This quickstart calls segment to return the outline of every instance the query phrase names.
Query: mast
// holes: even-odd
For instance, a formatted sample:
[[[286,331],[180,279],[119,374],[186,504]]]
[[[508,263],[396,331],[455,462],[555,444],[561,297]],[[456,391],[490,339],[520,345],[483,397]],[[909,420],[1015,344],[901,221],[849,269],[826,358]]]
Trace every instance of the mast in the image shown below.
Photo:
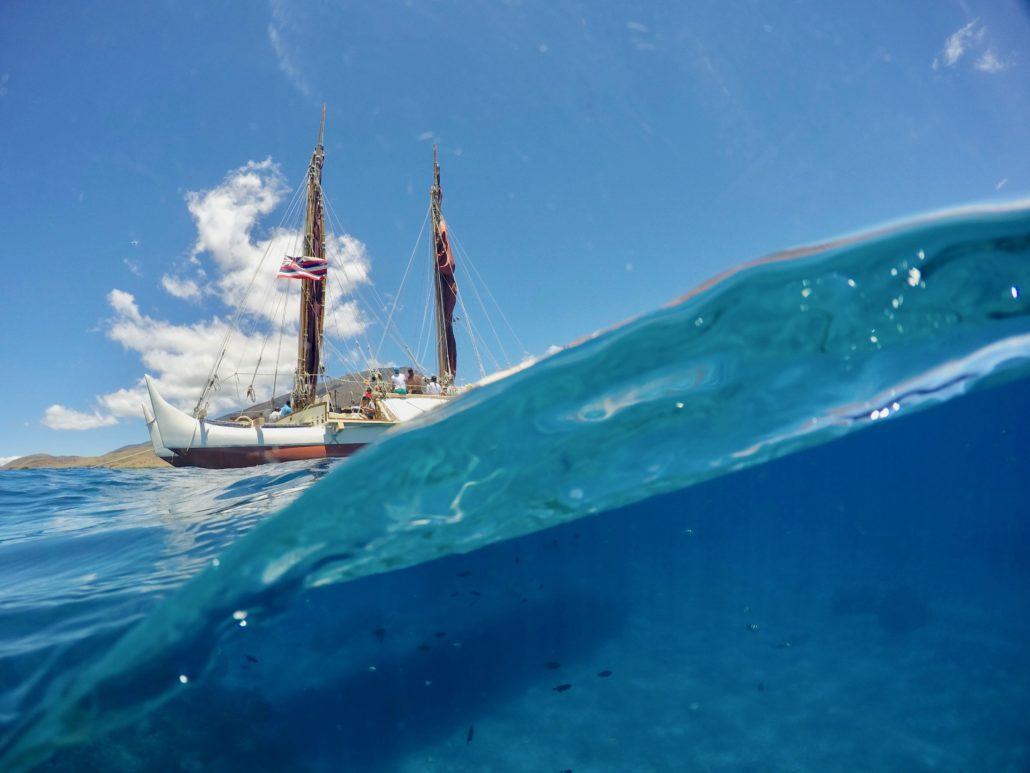
[[[442,215],[442,191],[440,183],[440,168],[438,160],[438,148],[434,143],[434,181],[431,190],[431,213],[433,233],[434,291],[439,381],[445,386],[453,383],[457,367],[456,343],[453,330],[453,312],[457,298],[457,287],[454,275],[455,264],[448,237],[446,223]]]
[[[291,402],[295,412],[311,405],[316,400],[318,379],[320,374],[324,324],[326,275],[319,280],[301,278],[300,321],[298,343],[298,356]],[[324,134],[326,107],[323,103],[318,140],[309,165],[307,187],[307,202],[303,256],[325,259],[326,255],[325,246],[324,211],[321,184],[322,169],[324,161]]]

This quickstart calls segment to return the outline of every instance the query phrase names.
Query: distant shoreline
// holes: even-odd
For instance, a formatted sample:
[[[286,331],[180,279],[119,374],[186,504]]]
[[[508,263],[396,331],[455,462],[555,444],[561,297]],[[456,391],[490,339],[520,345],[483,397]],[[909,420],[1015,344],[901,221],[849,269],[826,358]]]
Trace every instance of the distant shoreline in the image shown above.
[[[0,471],[9,470],[93,468],[142,469],[171,467],[171,465],[158,457],[154,452],[151,444],[147,442],[123,447],[99,456],[56,456],[48,454],[34,454],[17,458],[0,467]]]

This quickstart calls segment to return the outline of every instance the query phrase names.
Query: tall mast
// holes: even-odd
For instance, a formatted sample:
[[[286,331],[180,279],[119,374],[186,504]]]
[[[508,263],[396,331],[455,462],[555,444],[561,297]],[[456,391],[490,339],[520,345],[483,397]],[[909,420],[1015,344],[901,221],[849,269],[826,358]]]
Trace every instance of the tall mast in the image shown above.
[[[325,309],[325,292],[326,274],[321,280],[301,279],[300,319],[297,363],[291,400],[294,411],[303,409],[313,404],[317,396],[317,386],[320,373]],[[325,258],[324,208],[321,186],[322,169],[324,161],[324,133],[326,108],[323,104],[318,140],[309,165],[307,187],[307,204],[305,222],[304,257]]]
[[[453,312],[457,297],[457,287],[454,276],[455,264],[448,237],[446,223],[442,215],[442,189],[440,183],[440,170],[437,147],[434,143],[434,181],[431,190],[431,213],[433,233],[434,291],[439,379],[445,385],[453,383],[457,365],[456,343],[453,330]]]

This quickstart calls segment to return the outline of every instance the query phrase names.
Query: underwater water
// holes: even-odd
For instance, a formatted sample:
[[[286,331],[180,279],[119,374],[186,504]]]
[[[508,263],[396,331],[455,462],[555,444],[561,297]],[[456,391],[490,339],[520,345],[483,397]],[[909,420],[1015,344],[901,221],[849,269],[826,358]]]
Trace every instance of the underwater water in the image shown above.
[[[1030,763],[1030,529],[1027,502],[1030,347],[1030,211],[1011,206],[936,216],[759,262],[662,309],[581,343],[463,399],[345,462],[225,471],[38,471],[0,476],[0,765],[56,770],[741,770],[1025,770]]]

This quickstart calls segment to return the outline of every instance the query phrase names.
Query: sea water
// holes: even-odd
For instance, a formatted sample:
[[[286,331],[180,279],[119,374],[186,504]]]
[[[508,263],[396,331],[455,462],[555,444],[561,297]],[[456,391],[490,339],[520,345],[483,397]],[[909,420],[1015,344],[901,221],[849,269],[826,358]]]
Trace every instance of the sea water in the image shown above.
[[[1027,505],[1030,347],[1030,211],[1012,206],[935,216],[758,262],[651,314],[594,337],[462,399],[345,462],[283,465],[239,471],[29,471],[0,475],[0,767],[48,770],[779,770],[1025,770],[1030,763],[1030,529]]]

